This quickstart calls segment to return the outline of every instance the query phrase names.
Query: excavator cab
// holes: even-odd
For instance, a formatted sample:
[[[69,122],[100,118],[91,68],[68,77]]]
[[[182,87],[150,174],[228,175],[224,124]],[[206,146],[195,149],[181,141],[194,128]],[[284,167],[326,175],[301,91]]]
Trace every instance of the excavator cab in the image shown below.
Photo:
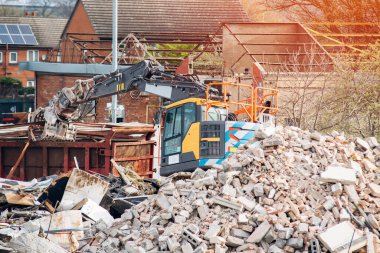
[[[207,84],[207,90],[217,87],[218,90],[222,91],[222,97],[216,98],[208,95],[205,99],[201,98],[190,98],[179,101],[166,106],[164,116],[162,120],[161,151],[161,155],[160,176],[166,176],[176,172],[190,172],[198,168],[207,168],[214,164],[220,164],[231,154],[237,151],[238,147],[245,144],[254,137],[255,132],[263,123],[267,122],[274,121],[274,116],[278,110],[277,105],[277,90],[259,87],[255,88],[250,85],[240,84],[234,84],[218,82]],[[237,89],[244,92],[242,96],[237,96]],[[271,101],[269,108],[266,101]]]

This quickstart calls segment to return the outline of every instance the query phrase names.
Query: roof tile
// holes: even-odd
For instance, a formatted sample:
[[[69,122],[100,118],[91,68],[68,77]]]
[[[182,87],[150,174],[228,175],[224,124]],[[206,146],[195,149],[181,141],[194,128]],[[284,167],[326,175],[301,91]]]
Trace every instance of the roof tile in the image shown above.
[[[38,42],[38,47],[47,47],[54,48],[58,46],[62,32],[67,22],[67,19],[52,18],[30,17],[0,17],[0,23],[13,24],[17,23],[18,24],[28,24],[31,26],[32,30],[35,35]]]
[[[132,32],[149,33],[165,32],[169,33],[186,32],[201,34],[214,34],[222,22],[246,22],[250,21],[239,0],[118,0],[119,10],[119,34],[127,34]],[[82,0],[84,6],[97,34],[102,34],[110,36],[112,32],[112,0]]]

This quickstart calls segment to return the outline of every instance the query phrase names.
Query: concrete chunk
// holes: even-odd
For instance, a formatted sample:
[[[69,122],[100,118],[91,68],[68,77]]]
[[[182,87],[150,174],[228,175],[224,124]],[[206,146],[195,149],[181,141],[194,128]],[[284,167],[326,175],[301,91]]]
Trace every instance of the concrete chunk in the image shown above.
[[[291,238],[287,241],[289,242],[286,244],[295,249],[302,249],[303,247],[303,239],[301,238]]]
[[[343,208],[340,210],[339,219],[340,222],[349,221],[351,220],[351,216],[349,214],[346,210],[347,209]]]
[[[218,244],[216,244],[215,247],[215,253],[226,253],[228,249],[228,247],[225,247]]]
[[[269,253],[284,253],[284,251],[276,246],[277,245],[271,245],[268,250]]]
[[[244,210],[243,209],[243,206],[240,204],[234,201],[224,199],[224,198],[218,196],[214,196],[212,200],[216,204],[230,208],[240,211]]]
[[[342,185],[341,183],[337,183],[332,185],[331,186],[331,190],[334,195],[340,195],[342,193],[343,189]]]
[[[289,239],[293,234],[294,230],[293,228],[286,227],[288,228],[282,228],[278,229],[278,237],[281,239],[285,239],[285,240]]]
[[[375,165],[367,159],[363,159],[363,161],[362,161],[364,165],[364,166],[366,169],[367,170],[371,172],[372,171],[380,171],[377,167],[376,165]]]
[[[273,135],[272,137],[265,139],[264,138],[263,145],[264,147],[268,147],[275,146],[283,145],[284,143],[284,139],[279,135]]]
[[[167,241],[167,243],[168,247],[171,252],[175,252],[179,247],[180,249],[180,245],[178,241],[177,241],[173,238],[169,238]]]
[[[356,204],[358,204],[360,200],[360,197],[358,195],[354,185],[344,185],[344,190],[347,194],[350,200]]]
[[[164,194],[158,194],[156,199],[156,203],[160,208],[164,210],[168,210],[169,209],[171,205],[170,203]]]
[[[377,137],[368,137],[366,140],[366,141],[371,148],[375,148],[375,147],[379,146],[379,144],[376,138]]]
[[[198,214],[201,219],[205,219],[209,213],[209,209],[207,205],[203,205],[201,206],[200,206],[197,208]]]
[[[221,229],[221,226],[217,224],[212,223],[209,227],[209,228],[205,235],[204,236],[205,239],[209,240],[213,237],[217,236],[219,233]]]
[[[182,233],[182,238],[194,246],[197,247],[202,243],[202,240],[196,235],[189,230],[185,228]]]
[[[355,184],[356,182],[356,175],[354,170],[341,167],[337,166],[327,166],[326,171],[321,173],[321,181],[324,182],[338,183],[339,182],[343,184]]]
[[[183,253],[191,253],[193,252],[193,248],[192,248],[191,244],[186,241],[185,240],[182,244],[181,248]]]
[[[248,219],[246,215],[247,214],[242,213],[240,215],[239,213],[238,219],[238,223],[240,224],[244,224],[242,225],[248,224]]]
[[[361,231],[357,230],[350,222],[346,221],[331,227],[324,232],[318,235],[320,241],[328,250],[332,252],[336,252],[339,248],[344,247],[349,247],[351,241],[353,242],[351,246],[351,250],[354,251],[366,245],[366,240]],[[363,240],[360,239],[363,238]]]
[[[252,211],[255,207],[256,206],[256,202],[253,200],[251,200],[243,196],[239,196],[237,200],[244,206],[244,208],[248,210],[248,211]]]
[[[198,188],[199,188],[205,185],[205,186],[214,185],[215,183],[214,178],[213,176],[209,176],[207,177],[206,177],[199,179],[194,182],[194,186]]]
[[[262,183],[257,183],[259,184],[255,184],[253,188],[254,194],[256,197],[260,197],[264,195],[264,187]]]
[[[375,196],[376,197],[380,197],[380,185],[374,183],[370,183],[368,186],[371,191],[371,195]]]
[[[240,246],[244,244],[244,240],[233,236],[228,236],[226,240],[226,245],[234,247],[236,247]]]
[[[9,247],[10,247],[17,252],[21,253],[38,252],[63,253],[67,253],[67,251],[60,246],[53,242],[49,241],[49,240],[38,236],[34,234],[24,234],[14,238],[10,241]]]
[[[210,238],[209,242],[212,244],[224,244],[226,243],[226,239],[222,238],[224,237],[216,236],[214,236]]]
[[[261,223],[249,237],[247,240],[248,243],[257,243],[261,241],[269,230],[271,229],[271,226],[268,221],[265,220],[265,221]]]
[[[298,226],[298,232],[301,233],[307,233],[309,228],[309,225],[306,223],[300,223]]]
[[[370,147],[368,143],[362,139],[357,137],[355,140],[355,142],[359,148],[360,149],[364,151],[366,151],[370,149]]]
[[[223,186],[222,191],[223,194],[226,195],[230,196],[234,198],[236,195],[236,189],[232,186],[228,184],[227,184]]]
[[[175,223],[177,223],[181,224],[185,222],[186,222],[186,217],[180,215],[176,215],[174,218]]]
[[[195,180],[203,178],[206,173],[203,169],[199,168],[198,168],[192,173],[191,178],[191,179]]]
[[[235,237],[244,238],[248,238],[250,235],[251,234],[241,229],[236,228],[232,228],[230,234]]]
[[[276,193],[276,190],[273,188],[272,188],[269,193],[268,196],[269,199],[273,199]]]

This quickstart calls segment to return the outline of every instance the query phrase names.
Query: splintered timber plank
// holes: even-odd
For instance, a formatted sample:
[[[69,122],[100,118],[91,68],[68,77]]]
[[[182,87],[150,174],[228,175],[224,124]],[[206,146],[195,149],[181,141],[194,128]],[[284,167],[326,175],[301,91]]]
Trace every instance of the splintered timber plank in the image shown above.
[[[24,148],[21,153],[15,164],[11,169],[7,177],[7,179],[12,178],[17,168],[24,156],[26,151],[30,144],[29,140],[24,147]]]

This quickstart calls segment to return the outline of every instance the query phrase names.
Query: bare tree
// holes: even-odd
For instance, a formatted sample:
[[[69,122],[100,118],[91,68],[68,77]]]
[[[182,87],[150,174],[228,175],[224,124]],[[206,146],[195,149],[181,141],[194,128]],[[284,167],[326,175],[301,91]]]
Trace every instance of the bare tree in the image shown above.
[[[49,17],[53,16],[60,17],[69,17],[71,13],[76,1],[74,0],[30,0],[33,5],[35,5],[34,9],[38,11],[40,16],[45,17]]]
[[[261,0],[269,9],[276,10],[285,10],[295,19],[299,21],[315,21],[313,22],[323,21],[338,22],[336,21],[355,22],[380,22],[380,3],[376,0],[340,0],[336,1],[316,0]]]
[[[318,56],[313,50],[309,51],[304,55],[297,52],[292,55],[287,63],[283,64],[279,69],[276,76],[269,77],[275,81],[280,91],[280,109],[283,115],[279,115],[286,123],[307,129],[315,129],[321,131],[329,131],[334,130],[343,131],[350,135],[373,136],[379,137],[380,133],[380,53],[378,49],[380,44],[372,46],[361,55],[353,57],[341,56],[334,59],[333,66],[331,59],[326,55]]]
[[[49,17],[52,16],[53,12],[54,12],[53,7],[55,1],[53,0],[32,0],[29,2],[33,5],[34,5],[35,10],[38,11],[39,16],[45,17]]]
[[[22,16],[23,14],[23,12],[16,8],[8,5],[6,4],[7,2],[7,0],[0,0],[0,16]]]
[[[374,45],[370,45],[368,49],[358,56],[342,57],[336,63],[336,73],[338,77],[334,92],[334,100],[333,107],[336,114],[340,116],[336,118],[339,128],[349,133],[364,136],[380,136],[380,53],[378,50],[380,43]]]
[[[73,8],[76,2],[76,0],[56,0],[57,4],[57,16],[64,17],[69,17],[71,14],[73,10]]]
[[[326,104],[326,91],[332,78],[333,64],[331,58],[326,54],[315,47],[301,49],[290,55],[288,59],[278,68],[275,76],[269,78],[275,82],[277,87],[281,90],[280,97],[281,104],[280,105],[283,115],[282,119],[288,124],[303,128],[316,129],[320,120],[321,112]]]

